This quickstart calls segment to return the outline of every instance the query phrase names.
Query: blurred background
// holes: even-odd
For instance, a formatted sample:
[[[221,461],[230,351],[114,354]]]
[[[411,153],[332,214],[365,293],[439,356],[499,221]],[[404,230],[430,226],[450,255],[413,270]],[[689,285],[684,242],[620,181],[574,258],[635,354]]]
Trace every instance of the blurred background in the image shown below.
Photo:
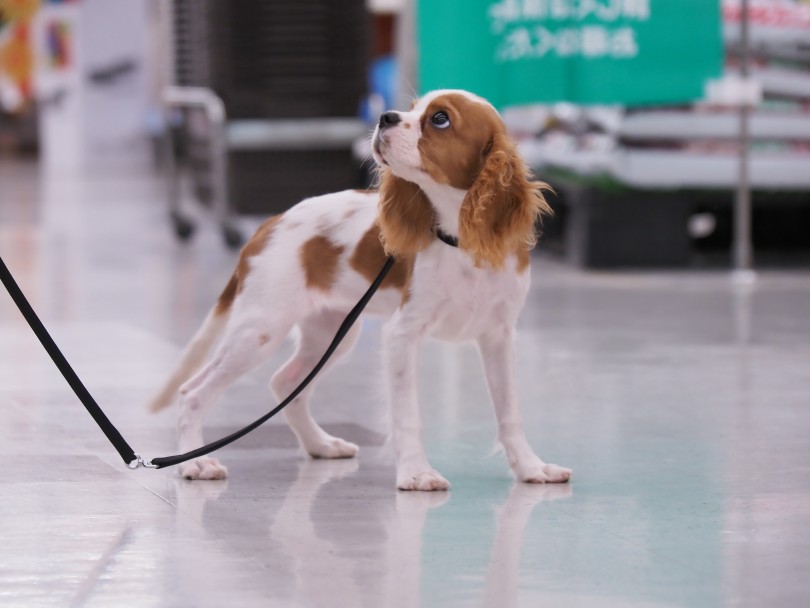
[[[556,189],[554,219],[546,221],[541,248],[580,267],[726,267],[732,264],[735,199],[748,196],[752,202],[751,224],[740,229],[751,237],[758,266],[806,265],[810,254],[810,0],[749,0],[747,10],[748,33],[743,39],[742,0],[476,0],[472,1],[332,0],[0,0],[0,155],[6,179],[42,180],[43,176],[143,171],[166,183],[161,195],[167,212],[167,227],[181,239],[192,238],[199,218],[213,217],[227,246],[237,247],[246,237],[243,219],[280,212],[306,196],[371,183],[368,134],[381,110],[406,107],[412,97],[432,88],[463,87],[484,95],[499,107],[533,170]],[[0,194],[8,221],[11,193]]]

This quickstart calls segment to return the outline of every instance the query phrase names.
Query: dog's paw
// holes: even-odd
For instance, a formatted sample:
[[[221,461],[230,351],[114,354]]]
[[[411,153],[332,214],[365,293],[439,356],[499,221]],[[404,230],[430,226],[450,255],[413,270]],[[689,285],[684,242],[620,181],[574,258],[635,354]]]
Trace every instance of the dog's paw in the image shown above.
[[[328,440],[314,445],[307,446],[306,450],[311,457],[317,459],[336,459],[353,458],[358,454],[359,447],[355,444],[336,437],[330,437]]]
[[[417,471],[405,471],[398,473],[397,480],[397,486],[399,490],[414,491],[445,491],[449,489],[450,485],[448,481],[440,474],[435,470],[428,468],[429,469]]]
[[[202,457],[180,464],[180,476],[185,479],[194,480],[222,480],[227,478],[227,468],[214,458],[208,457]]]
[[[515,467],[515,474],[520,481],[528,483],[564,483],[569,481],[572,475],[572,470],[555,464],[547,464],[540,461],[524,467],[519,465]]]

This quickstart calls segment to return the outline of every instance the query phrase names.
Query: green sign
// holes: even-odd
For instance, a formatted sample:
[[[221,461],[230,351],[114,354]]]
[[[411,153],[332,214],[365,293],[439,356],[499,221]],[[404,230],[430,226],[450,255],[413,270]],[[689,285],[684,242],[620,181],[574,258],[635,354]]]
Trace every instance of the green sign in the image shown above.
[[[721,29],[720,0],[418,0],[419,81],[422,91],[443,88],[462,88],[478,93],[498,106],[537,102],[616,103],[631,105],[687,102],[702,97],[705,80],[721,74],[723,55]]]

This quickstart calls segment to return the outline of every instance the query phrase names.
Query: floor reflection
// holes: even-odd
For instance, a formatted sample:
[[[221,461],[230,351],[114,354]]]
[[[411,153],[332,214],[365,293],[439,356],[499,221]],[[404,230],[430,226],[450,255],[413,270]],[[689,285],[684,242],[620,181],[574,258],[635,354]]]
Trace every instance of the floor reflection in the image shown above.
[[[266,540],[260,543],[268,564],[285,564],[270,574],[290,577],[281,584],[269,586],[276,589],[276,598],[291,606],[318,606],[333,603],[337,597],[341,605],[407,608],[432,604],[422,575],[439,553],[451,562],[454,554],[467,551],[463,543],[453,546],[427,537],[426,521],[454,499],[452,492],[389,492],[392,500],[370,500],[365,496],[369,488],[359,488],[368,482],[359,471],[358,460],[301,460],[279,503],[265,512],[270,521]],[[490,502],[473,505],[473,519],[494,517],[495,528],[487,568],[474,576],[480,580],[478,605],[506,608],[519,605],[521,554],[526,526],[540,503],[565,499],[573,495],[572,485],[531,485],[515,483],[493,510]],[[176,480],[178,533],[191,535],[199,523],[219,518],[205,513],[207,506],[228,495],[228,482],[191,482]],[[468,538],[469,542],[480,546],[482,538],[473,530]],[[229,559],[226,551],[219,556],[224,563]]]
[[[332,540],[318,532],[316,525],[317,513],[314,509],[318,493],[327,483],[353,475],[358,469],[357,459],[335,460],[312,460],[306,459],[299,466],[297,477],[288,490],[280,509],[276,512],[269,529],[270,540],[287,559],[293,574],[294,597],[290,598],[291,605],[310,606],[327,605],[339,598],[342,605],[361,606],[364,590],[354,576],[354,559],[340,550]]]
[[[496,531],[486,578],[485,606],[508,608],[518,606],[518,597],[521,550],[523,546],[524,532],[534,509],[542,502],[570,498],[574,492],[571,484],[532,485],[516,483],[512,488],[506,501],[496,509]]]
[[[398,492],[396,496],[396,507],[389,525],[389,533],[386,552],[387,558],[385,596],[385,605],[397,608],[405,608],[421,605],[422,589],[422,560],[424,541],[423,536],[425,525],[429,512],[446,504],[452,495],[447,492]]]

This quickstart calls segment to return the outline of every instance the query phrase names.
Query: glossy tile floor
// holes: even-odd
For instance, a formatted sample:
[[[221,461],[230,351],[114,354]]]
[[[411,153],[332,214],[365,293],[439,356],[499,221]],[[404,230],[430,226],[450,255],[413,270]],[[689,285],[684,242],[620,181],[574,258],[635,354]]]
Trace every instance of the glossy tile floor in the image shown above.
[[[534,287],[520,323],[519,381],[528,432],[542,457],[574,468],[572,484],[548,487],[513,484],[502,455],[491,455],[494,424],[475,350],[466,345],[429,344],[423,350],[421,382],[428,448],[434,464],[454,485],[448,494],[397,493],[386,435],[386,411],[378,378],[379,322],[368,320],[361,343],[349,361],[322,383],[316,413],[328,429],[362,445],[357,461],[307,461],[284,425],[272,423],[221,454],[232,475],[226,482],[185,482],[170,471],[128,471],[60,378],[6,295],[0,292],[0,606],[198,607],[241,606],[541,606],[626,607],[810,606],[810,273],[762,272],[752,287],[737,287],[722,272],[584,273],[540,256],[533,265]],[[6,161],[0,166],[0,252],[88,387],[135,448],[150,457],[173,453],[173,412],[150,416],[143,408],[225,282],[235,261],[205,216],[193,243],[178,245],[166,224],[162,184],[146,169],[83,177],[42,177],[33,165]],[[267,366],[230,391],[208,425],[209,439],[233,430],[270,408]]]

